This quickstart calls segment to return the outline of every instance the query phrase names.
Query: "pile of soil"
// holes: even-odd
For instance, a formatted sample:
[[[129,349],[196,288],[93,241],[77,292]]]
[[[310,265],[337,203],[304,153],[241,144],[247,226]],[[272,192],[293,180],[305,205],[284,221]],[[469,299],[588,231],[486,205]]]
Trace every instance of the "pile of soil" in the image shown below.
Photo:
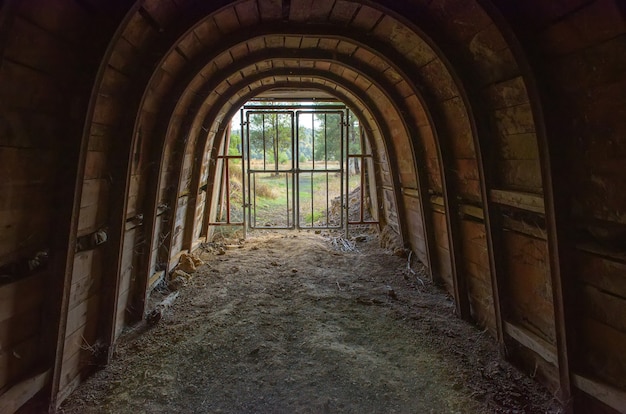
[[[199,268],[155,327],[137,328],[123,337],[111,364],[84,383],[62,406],[62,413],[399,413],[557,413],[561,408],[545,390],[499,357],[494,341],[487,334],[455,317],[453,301],[430,283],[421,266],[413,262],[409,272],[407,260],[379,247],[376,234],[361,235],[351,242],[355,249],[335,249],[337,236],[305,232],[255,234],[239,246],[231,244],[223,252],[212,249],[201,256],[208,263]]]

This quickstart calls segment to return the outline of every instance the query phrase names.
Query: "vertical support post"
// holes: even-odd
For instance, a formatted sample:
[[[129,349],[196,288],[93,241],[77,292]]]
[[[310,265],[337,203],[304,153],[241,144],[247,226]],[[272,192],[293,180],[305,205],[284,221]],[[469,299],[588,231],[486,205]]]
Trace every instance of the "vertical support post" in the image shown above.
[[[242,213],[243,227],[242,231],[244,240],[247,236],[247,232],[248,222],[246,219],[247,206],[247,196],[246,173],[246,160],[250,157],[247,153],[247,149],[248,147],[246,138],[244,136],[244,110],[243,108],[239,110],[240,118],[240,126],[241,148],[241,167],[242,197],[242,209],[243,209]]]

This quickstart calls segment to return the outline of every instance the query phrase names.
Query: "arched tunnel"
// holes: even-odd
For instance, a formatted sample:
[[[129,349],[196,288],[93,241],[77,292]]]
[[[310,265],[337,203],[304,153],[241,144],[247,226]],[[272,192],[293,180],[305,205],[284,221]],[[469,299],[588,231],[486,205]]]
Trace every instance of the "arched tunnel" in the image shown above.
[[[487,330],[504,354],[555,394],[569,413],[626,413],[626,184],[626,6],[621,0],[192,0],[5,0],[0,2],[0,206],[0,413],[14,413],[35,397],[46,402],[52,412],[99,365],[107,364],[123,329],[144,319],[146,299],[154,280],[175,267],[182,252],[193,252],[206,237],[215,180],[210,153],[221,144],[232,118],[247,101],[279,91],[323,94],[348,106],[370,140],[376,167],[379,221],[428,268],[429,275],[453,296],[457,316]],[[104,352],[85,357],[82,341],[103,343]]]

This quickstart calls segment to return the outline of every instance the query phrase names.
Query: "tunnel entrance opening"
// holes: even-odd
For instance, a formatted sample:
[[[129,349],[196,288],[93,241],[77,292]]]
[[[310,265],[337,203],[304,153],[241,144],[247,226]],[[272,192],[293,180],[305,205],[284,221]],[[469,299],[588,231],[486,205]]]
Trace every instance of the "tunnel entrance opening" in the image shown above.
[[[213,200],[213,218],[209,224],[222,235],[234,229],[242,232],[244,237],[248,232],[256,230],[333,230],[345,232],[346,239],[354,226],[377,226],[376,189],[372,149],[365,132],[354,113],[343,103],[335,101],[318,101],[312,102],[258,99],[248,102],[231,121],[217,152],[213,157],[215,184]]]

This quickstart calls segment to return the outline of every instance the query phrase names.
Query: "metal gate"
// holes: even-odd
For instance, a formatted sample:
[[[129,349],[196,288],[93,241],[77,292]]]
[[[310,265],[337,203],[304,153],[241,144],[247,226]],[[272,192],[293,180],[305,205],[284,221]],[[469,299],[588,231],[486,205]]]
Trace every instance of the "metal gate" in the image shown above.
[[[286,110],[254,107],[245,109],[245,153],[247,176],[246,199],[248,227],[252,229],[342,229],[345,224],[344,200],[345,172],[348,157],[345,145],[346,109],[316,108],[304,110]]]

